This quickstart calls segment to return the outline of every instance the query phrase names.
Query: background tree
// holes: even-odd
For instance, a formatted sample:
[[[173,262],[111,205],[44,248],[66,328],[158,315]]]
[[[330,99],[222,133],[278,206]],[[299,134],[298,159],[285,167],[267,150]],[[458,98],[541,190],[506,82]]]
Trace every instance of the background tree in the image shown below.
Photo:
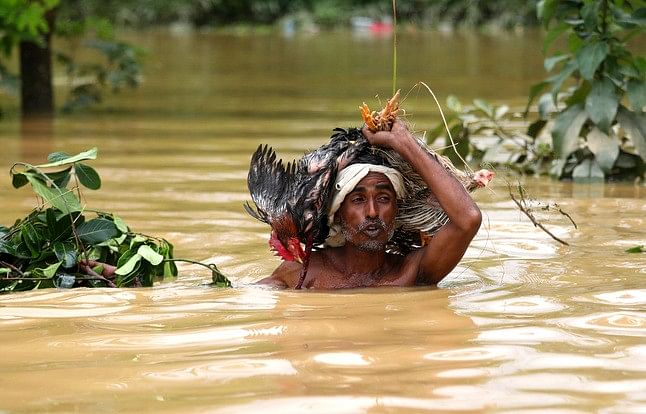
[[[646,59],[642,56],[634,56],[628,48],[629,39],[644,33],[646,26],[646,3],[642,0],[567,0],[543,0],[538,3],[538,18],[548,30],[543,49],[548,49],[559,35],[567,35],[567,50],[548,57],[544,62],[546,70],[560,69],[557,73],[532,87],[528,105],[545,90],[550,91],[539,99],[540,120],[533,124],[536,135],[545,124],[551,111],[557,113],[551,133],[553,147],[557,159],[551,171],[554,176],[578,179],[599,179],[619,175],[643,176],[646,157],[646,115],[643,111],[646,101]]]
[[[111,23],[106,19],[86,14],[78,1],[72,0],[5,0],[0,9],[0,46],[3,59],[9,59],[17,48],[19,55],[19,76],[12,75],[6,66],[0,62],[0,88],[9,93],[17,91],[16,80],[20,79],[21,108],[23,116],[50,114],[54,111],[54,93],[52,81],[53,68],[52,63],[53,58],[63,65],[68,79],[69,90],[66,102],[63,106],[63,110],[71,110],[89,105],[100,101],[104,89],[109,88],[116,92],[124,87],[137,87],[139,80],[141,51],[126,43],[114,40]],[[73,55],[52,51],[51,40],[53,34],[82,40],[84,46],[94,49],[104,55],[103,62],[79,63]]]
[[[20,63],[20,72],[23,78],[20,84],[21,100],[21,107],[23,114],[47,114],[53,112],[53,95],[51,61],[51,30],[54,24],[56,8],[59,0],[5,0],[3,5],[0,9],[0,45],[3,57],[7,58],[11,56],[15,47],[19,47]],[[6,67],[2,65],[3,80],[6,87],[11,87],[13,79],[8,73]]]

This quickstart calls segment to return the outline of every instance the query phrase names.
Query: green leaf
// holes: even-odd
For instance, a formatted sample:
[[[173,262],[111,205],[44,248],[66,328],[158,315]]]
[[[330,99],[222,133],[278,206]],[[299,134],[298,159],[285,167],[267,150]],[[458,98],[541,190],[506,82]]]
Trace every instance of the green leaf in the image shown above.
[[[212,273],[212,282],[216,287],[221,288],[227,288],[232,286],[232,285],[228,278],[219,270],[215,264],[209,264],[209,268],[211,269]]]
[[[63,160],[64,160],[70,157],[70,155],[64,152],[54,152],[49,154],[47,158],[48,162],[57,162]]]
[[[529,111],[531,105],[534,100],[544,89],[550,83],[547,81],[543,81],[532,85],[530,88],[528,100],[524,113],[525,118],[526,117]]]
[[[76,225],[79,225],[84,222],[84,217],[76,215],[78,217],[70,217],[70,215],[63,215],[59,218],[52,224],[48,214],[48,229],[50,236],[50,241],[62,241],[66,240],[72,236],[72,220],[75,220]],[[48,209],[48,213],[50,211],[55,214],[53,209]]]
[[[449,95],[446,102],[447,102],[447,107],[454,112],[460,113],[463,109],[461,104],[457,97],[453,95]]]
[[[80,203],[72,191],[65,188],[61,189],[47,187],[45,183],[39,178],[35,176],[31,176],[27,175],[34,191],[46,201],[59,210],[67,214],[74,212],[81,211]]]
[[[578,148],[578,144],[579,134],[583,125],[587,119],[587,114],[581,105],[574,105],[561,113],[556,117],[552,133],[553,148],[559,158],[567,158],[568,155]]]
[[[633,143],[637,152],[644,161],[646,161],[646,113],[637,113],[630,111],[623,106],[620,106],[617,116],[617,119],[621,125],[627,132]]]
[[[538,120],[529,125],[528,129],[527,130],[527,135],[535,139],[537,138],[539,134],[548,122],[544,119],[538,119]]]
[[[583,162],[575,167],[572,174],[574,181],[579,182],[603,181],[605,177],[603,172],[599,165],[595,160],[585,159]]]
[[[56,228],[56,222],[57,224],[56,215],[53,208],[48,208],[45,212],[47,226],[48,240],[51,240],[50,241],[55,239],[57,235]]]
[[[551,29],[546,33],[545,38],[543,42],[543,53],[545,54],[548,50],[551,45],[562,33],[566,31],[570,26],[565,23],[561,23]]]
[[[14,247],[10,241],[6,240],[0,239],[0,254],[2,253],[12,255],[10,256],[15,256],[16,252]]]
[[[157,265],[161,263],[164,258],[162,255],[156,252],[148,245],[143,244],[138,248],[137,253],[146,260],[153,265]]]
[[[470,147],[469,140],[469,133],[468,128],[464,128],[463,126],[458,124],[451,128],[451,136],[454,138],[455,148],[452,144],[448,134],[445,139],[445,143],[446,147],[442,154],[449,158],[454,165],[460,165],[462,162],[460,158],[465,159],[469,152]]]
[[[63,268],[69,268],[73,267],[76,263],[77,255],[76,246],[72,243],[68,242],[66,243],[58,241],[53,244],[53,250],[57,258],[62,264]]]
[[[625,250],[626,253],[646,253],[646,247],[643,245],[638,245]]]
[[[501,105],[501,106],[496,107],[494,111],[494,118],[495,120],[499,120],[501,119],[507,114],[509,110],[509,106],[505,105]]]
[[[73,164],[80,161],[87,160],[91,160],[96,159],[98,151],[99,150],[95,147],[91,149],[70,157],[58,159],[55,161],[44,164],[38,165],[35,167],[42,168],[54,167],[67,164]],[[60,158],[60,155],[54,157],[56,158]],[[55,154],[65,154],[63,153],[52,153]],[[49,155],[52,156],[52,154]]]
[[[490,118],[493,118],[494,115],[493,108],[491,105],[482,99],[474,99],[473,103],[475,107],[479,109],[486,115]]]
[[[141,262],[142,256],[138,254],[134,254],[129,256],[127,261],[122,265],[119,266],[115,272],[116,275],[124,276],[129,274],[134,271],[136,266]]]
[[[53,181],[59,188],[65,188],[70,178],[71,167],[64,170],[56,172],[46,173],[47,177]]]
[[[101,185],[101,181],[98,173],[91,167],[85,164],[80,163],[76,163],[74,166],[76,174],[78,178],[80,183],[86,187],[93,190],[98,190]]]
[[[550,94],[544,94],[539,98],[538,109],[539,118],[543,120],[548,120],[550,114],[557,111],[557,108]]]
[[[148,241],[149,241],[149,239],[143,235],[137,234],[130,241],[130,249],[133,249],[138,246]]]
[[[646,84],[643,80],[631,79],[627,85],[627,95],[630,102],[633,110],[637,112],[641,112],[646,104]]]
[[[571,57],[571,55],[567,54],[564,54],[560,55],[556,55],[548,58],[544,60],[544,67],[547,72],[549,72],[553,69],[555,65]]]
[[[613,7],[616,17],[616,22],[621,26],[627,28],[637,27],[642,26],[646,26],[646,8],[642,7],[634,11],[632,15],[630,15],[622,11],[617,7]]]
[[[118,230],[122,232],[122,233],[126,233],[128,232],[128,228],[124,220],[120,217],[116,215],[112,216],[114,223]]]
[[[590,32],[591,32],[597,27],[598,23],[598,18],[600,3],[596,1],[591,1],[584,5],[581,9],[581,16],[583,17],[585,29]]]
[[[579,49],[576,55],[576,60],[578,64],[579,71],[583,77],[588,80],[592,79],[597,69],[609,53],[609,47],[607,43],[598,41],[586,45]]]
[[[22,242],[28,250],[31,258],[35,258],[39,256],[41,251],[41,240],[37,231],[31,223],[26,223],[22,225],[20,233]]]
[[[641,160],[639,156],[625,152],[621,152],[617,159],[615,165],[616,167],[624,169],[631,169],[636,168]]]
[[[609,79],[605,78],[601,81],[595,80],[593,83],[590,91],[586,99],[585,108],[590,118],[597,126],[601,130],[607,134],[612,123],[616,115],[619,102],[619,98],[616,93],[614,85]]]
[[[164,269],[163,274],[164,280],[168,280],[173,278],[177,276],[178,272],[178,270],[174,262],[170,261],[165,261],[164,264]]]
[[[576,54],[586,43],[580,38],[576,32],[573,32],[568,35],[567,44],[568,42],[568,49],[569,49],[571,53],[575,53]]]
[[[53,277],[56,273],[61,264],[61,262],[57,262],[43,269],[39,269],[41,270],[44,277],[49,279]]]
[[[551,20],[558,5],[558,0],[540,0],[537,4],[537,14],[538,20],[542,22],[545,28],[547,28]]]
[[[115,225],[112,221],[102,218],[97,218],[83,223],[77,227],[77,233],[82,241],[89,244],[97,244],[117,236],[119,233]]]
[[[560,90],[563,83],[576,71],[577,65],[576,60],[570,60],[557,75],[553,76],[548,79],[552,86],[551,88],[551,92],[554,103],[558,102],[557,101],[557,95]]]
[[[597,162],[602,169],[606,174],[610,173],[619,154],[619,141],[610,137],[597,128],[593,128],[588,134],[586,138],[587,140],[587,146],[594,155]]]
[[[577,104],[584,104],[586,99],[589,94],[591,87],[591,83],[584,80],[576,90],[564,101],[567,106],[571,106]]]

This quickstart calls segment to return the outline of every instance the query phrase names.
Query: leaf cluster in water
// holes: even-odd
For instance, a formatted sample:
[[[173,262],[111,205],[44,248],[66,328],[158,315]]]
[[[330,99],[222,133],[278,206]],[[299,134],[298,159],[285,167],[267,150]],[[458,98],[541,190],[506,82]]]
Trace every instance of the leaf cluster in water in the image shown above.
[[[81,162],[96,159],[98,149],[94,148],[73,156],[60,152],[50,154],[46,164],[36,165],[17,163],[11,168],[12,184],[16,189],[29,184],[43,202],[26,217],[20,219],[11,227],[0,226],[0,292],[17,291],[56,287],[139,287],[152,286],[155,281],[174,279],[179,274],[175,262],[173,255],[173,245],[166,240],[133,232],[120,217],[111,213],[82,208],[79,185],[95,190],[101,187],[100,175],[90,166]],[[185,260],[208,267],[212,273],[214,285],[220,287],[230,287],[230,282],[214,265]]]

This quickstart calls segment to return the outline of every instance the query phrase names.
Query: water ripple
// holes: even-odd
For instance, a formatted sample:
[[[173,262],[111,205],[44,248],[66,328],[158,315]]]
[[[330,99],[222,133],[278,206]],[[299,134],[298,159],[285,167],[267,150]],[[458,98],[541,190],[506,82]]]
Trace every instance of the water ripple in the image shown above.
[[[219,361],[215,361],[198,365],[192,365],[185,368],[145,373],[144,377],[161,380],[180,381],[188,380],[227,381],[242,378],[248,378],[256,376],[278,375],[283,376],[295,375],[297,372],[289,361],[284,359],[260,359],[236,358],[235,360]]]
[[[595,313],[582,316],[558,319],[558,324],[566,326],[597,331],[608,335],[629,336],[635,336],[642,337],[646,336],[646,312],[617,311],[615,312],[609,312]]]

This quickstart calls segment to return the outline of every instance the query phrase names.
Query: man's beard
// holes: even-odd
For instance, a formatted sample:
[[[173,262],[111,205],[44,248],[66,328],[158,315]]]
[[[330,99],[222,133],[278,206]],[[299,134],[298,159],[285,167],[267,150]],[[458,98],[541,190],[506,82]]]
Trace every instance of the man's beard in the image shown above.
[[[389,226],[380,218],[373,219],[367,219],[354,228],[350,227],[343,219],[341,223],[341,231],[344,236],[347,244],[349,242],[355,245],[360,251],[371,252],[385,251],[387,241],[385,241],[374,239],[368,239],[357,244],[353,242],[354,238],[370,226],[378,226],[388,234],[387,240],[390,240],[394,234],[394,222]]]

